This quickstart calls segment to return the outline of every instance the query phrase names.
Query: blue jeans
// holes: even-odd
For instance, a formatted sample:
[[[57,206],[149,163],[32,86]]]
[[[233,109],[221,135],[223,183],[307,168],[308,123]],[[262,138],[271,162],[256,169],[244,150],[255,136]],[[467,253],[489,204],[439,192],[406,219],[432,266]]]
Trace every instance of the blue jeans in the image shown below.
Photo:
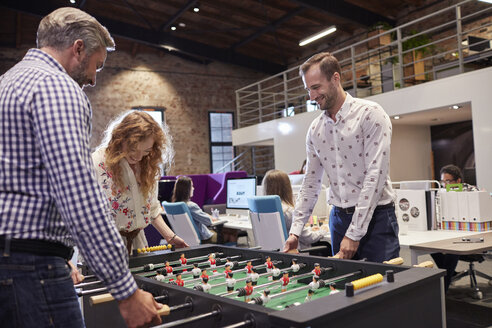
[[[40,256],[23,253],[13,252],[8,256],[4,256],[0,250],[0,326],[11,327],[85,327],[75,290],[70,275],[71,270],[66,261],[60,257],[50,256]]]
[[[400,248],[399,244],[398,233],[399,229],[395,212],[394,207],[377,209],[374,212],[366,234],[360,241],[359,247],[353,259],[366,259],[373,262],[381,262],[398,257]],[[330,227],[333,255],[337,254],[340,248],[340,244],[351,222],[353,214],[348,214],[340,210],[334,206],[330,214]]]

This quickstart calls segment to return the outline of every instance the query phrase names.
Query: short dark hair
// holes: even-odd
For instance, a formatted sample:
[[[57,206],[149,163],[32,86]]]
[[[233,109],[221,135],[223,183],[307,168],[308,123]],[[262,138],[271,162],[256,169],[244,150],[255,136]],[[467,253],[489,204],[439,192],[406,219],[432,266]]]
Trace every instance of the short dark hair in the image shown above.
[[[461,170],[457,166],[450,164],[441,168],[440,173],[441,177],[444,173],[451,175],[456,182],[459,178],[463,183],[463,175]]]
[[[311,57],[307,60],[300,66],[299,71],[300,76],[304,76],[307,71],[314,65],[320,64],[319,65],[321,71],[328,81],[330,81],[333,74],[337,71],[341,76],[341,69],[340,65],[338,61],[331,53],[327,52],[321,52]]]

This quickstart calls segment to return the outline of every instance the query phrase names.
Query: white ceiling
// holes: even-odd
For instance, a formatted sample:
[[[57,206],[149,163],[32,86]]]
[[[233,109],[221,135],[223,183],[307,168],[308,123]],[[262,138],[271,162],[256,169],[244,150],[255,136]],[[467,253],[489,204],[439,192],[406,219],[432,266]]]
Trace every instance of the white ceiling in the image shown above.
[[[400,115],[400,119],[396,120],[392,117],[392,125],[420,125],[429,126],[446,124],[465,121],[472,120],[471,103],[456,104],[462,107],[458,109],[450,109],[450,107],[446,107],[433,109],[419,112],[415,112],[410,114],[404,115]]]

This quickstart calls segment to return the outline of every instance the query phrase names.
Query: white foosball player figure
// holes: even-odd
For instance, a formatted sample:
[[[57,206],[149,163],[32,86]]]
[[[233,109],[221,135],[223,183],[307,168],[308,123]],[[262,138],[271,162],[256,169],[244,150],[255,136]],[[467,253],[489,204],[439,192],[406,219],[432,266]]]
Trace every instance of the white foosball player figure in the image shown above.
[[[314,296],[314,290],[310,289],[309,288],[308,293],[306,297],[304,302],[310,302],[312,299],[313,294]]]
[[[255,286],[257,285],[259,277],[259,274],[252,269],[252,271],[250,275],[250,277],[252,281],[252,285]]]
[[[273,267],[273,268],[271,272],[273,277],[273,280],[278,280],[280,278],[281,270],[278,268],[274,266]]]
[[[231,293],[235,290],[234,289],[236,283],[236,279],[233,278],[233,272],[229,273],[229,278],[226,279],[227,292],[230,293]]]
[[[292,259],[292,263],[291,268],[294,273],[298,272],[300,269],[300,267],[298,263],[297,264],[297,259]]]
[[[197,265],[199,264],[195,263],[193,265],[194,268],[191,271],[194,279],[200,278],[199,277],[201,273],[201,269],[197,267],[199,266]]]

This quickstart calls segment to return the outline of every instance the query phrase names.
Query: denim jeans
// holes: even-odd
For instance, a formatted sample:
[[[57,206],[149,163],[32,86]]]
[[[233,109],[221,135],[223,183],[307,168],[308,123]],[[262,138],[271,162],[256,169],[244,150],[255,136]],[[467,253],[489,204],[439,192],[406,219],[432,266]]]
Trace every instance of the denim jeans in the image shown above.
[[[374,212],[366,234],[360,241],[359,247],[353,259],[366,259],[373,262],[381,262],[398,257],[400,248],[398,236],[398,225],[394,207],[377,209]],[[330,227],[333,255],[339,252],[341,242],[351,222],[353,214],[348,214],[333,207],[330,216]]]
[[[39,256],[26,253],[12,252],[7,257],[0,253],[0,327],[23,327],[27,328],[36,327],[85,327],[75,290],[70,275],[71,271],[66,261],[60,257],[50,256]]]

